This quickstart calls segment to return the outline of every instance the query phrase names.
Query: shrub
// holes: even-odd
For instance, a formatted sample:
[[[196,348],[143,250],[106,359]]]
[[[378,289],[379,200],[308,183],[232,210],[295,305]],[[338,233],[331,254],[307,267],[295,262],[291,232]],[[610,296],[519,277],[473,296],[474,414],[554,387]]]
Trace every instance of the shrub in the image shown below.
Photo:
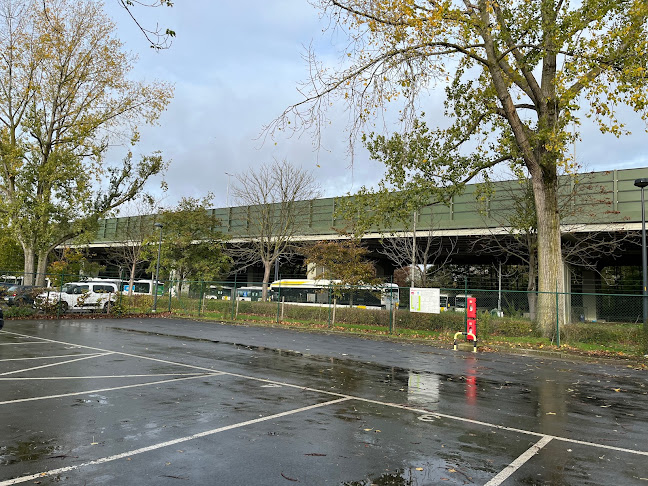
[[[28,317],[33,316],[36,312],[35,308],[24,306],[16,306],[12,307],[9,307],[3,311],[4,318],[13,318]]]
[[[125,293],[115,299],[116,301],[121,308],[122,306],[125,310],[130,309],[138,309],[145,312],[151,310],[153,306],[153,296],[149,295],[133,295],[129,296]],[[160,299],[158,297],[158,304],[160,303]]]
[[[114,303],[109,306],[109,308],[108,312],[110,315],[121,316],[127,314],[129,309],[125,306],[125,301],[120,299],[117,299]]]
[[[578,342],[590,344],[607,345],[629,343],[641,343],[641,327],[634,325],[588,323],[578,324],[572,324],[568,326],[564,326],[561,330],[569,342]]]
[[[488,330],[490,334],[509,337],[517,337],[536,336],[537,334],[534,323],[527,319],[513,317],[509,318],[503,317],[505,318],[492,318],[490,322]]]
[[[396,313],[396,319],[395,323],[396,327],[415,330],[428,330],[439,331],[448,330],[457,332],[463,330],[465,326],[464,321],[465,317],[463,313],[457,312],[444,312],[437,314],[414,313],[405,311]]]

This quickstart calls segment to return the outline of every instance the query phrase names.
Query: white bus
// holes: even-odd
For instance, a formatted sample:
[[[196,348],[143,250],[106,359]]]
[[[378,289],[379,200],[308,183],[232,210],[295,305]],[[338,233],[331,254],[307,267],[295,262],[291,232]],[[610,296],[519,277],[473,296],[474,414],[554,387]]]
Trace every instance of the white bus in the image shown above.
[[[233,287],[227,286],[223,286],[211,285],[205,292],[205,299],[210,300],[225,300],[227,301],[232,300],[233,291]]]
[[[261,301],[263,293],[263,287],[259,286],[246,286],[244,287],[240,287],[236,289],[237,300],[242,301]],[[270,291],[269,294],[270,297]]]
[[[142,295],[153,295],[153,289],[155,284],[153,279],[135,279],[133,282],[133,288],[131,293],[130,290],[130,280],[121,280],[118,278],[114,279],[110,278],[96,277],[98,278],[89,278],[86,280],[110,282],[118,285],[119,289],[123,294]],[[164,293],[164,283],[159,281],[158,284],[158,296],[163,295]]]
[[[395,284],[389,283],[372,286],[367,285],[357,286],[343,286],[341,281],[321,279],[317,280],[301,279],[284,279],[276,281],[271,284],[273,299],[301,305],[324,305],[332,303],[335,295],[337,299],[337,305],[376,309],[397,307],[399,303],[399,287]]]
[[[153,295],[153,290],[155,287],[155,281],[151,279],[138,279],[133,281],[132,295]],[[126,280],[127,281],[121,281],[120,286],[120,290],[126,294],[130,293],[130,281]],[[164,293],[164,283],[158,281],[157,288],[157,292],[158,296],[163,295]]]

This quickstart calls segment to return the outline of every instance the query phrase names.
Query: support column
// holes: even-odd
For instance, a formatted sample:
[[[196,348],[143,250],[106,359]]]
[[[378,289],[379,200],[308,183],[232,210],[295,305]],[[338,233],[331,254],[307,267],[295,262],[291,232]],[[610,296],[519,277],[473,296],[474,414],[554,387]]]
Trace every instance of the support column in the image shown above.
[[[583,295],[583,303],[585,322],[597,322],[597,306],[596,295]],[[583,285],[583,294],[594,294],[596,291],[596,275],[594,271],[588,270],[582,271]]]
[[[565,301],[565,306],[561,322],[569,325],[572,321],[572,294],[571,296],[572,288],[571,283],[572,273],[569,265],[565,263],[564,266],[564,282],[565,296],[564,303]]]

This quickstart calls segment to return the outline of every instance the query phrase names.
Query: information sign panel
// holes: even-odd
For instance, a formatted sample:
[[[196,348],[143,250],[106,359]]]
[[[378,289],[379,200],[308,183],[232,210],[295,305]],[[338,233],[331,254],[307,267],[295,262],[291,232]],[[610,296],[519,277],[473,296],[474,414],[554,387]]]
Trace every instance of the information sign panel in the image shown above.
[[[440,288],[418,288],[412,287],[410,290],[410,312],[435,313],[441,313],[440,302]]]

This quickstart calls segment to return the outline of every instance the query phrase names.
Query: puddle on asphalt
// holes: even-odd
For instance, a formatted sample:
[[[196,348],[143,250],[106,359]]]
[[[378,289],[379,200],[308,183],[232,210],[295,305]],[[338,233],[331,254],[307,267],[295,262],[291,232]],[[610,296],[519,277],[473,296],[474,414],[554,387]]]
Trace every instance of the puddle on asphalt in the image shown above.
[[[489,368],[480,365],[476,356],[464,356],[457,364],[462,373],[442,373],[391,366],[385,366],[372,362],[333,357],[263,346],[184,336],[170,336],[185,341],[209,343],[253,353],[218,357],[223,361],[276,373],[299,374],[314,379],[307,386],[344,394],[354,395],[370,391],[376,400],[391,401],[436,412],[441,402],[448,399],[459,400],[469,408],[479,402],[490,401],[503,409],[513,406],[521,407],[544,421],[557,415],[565,417],[569,413],[579,413],[584,406],[594,406],[620,417],[630,417],[634,406],[632,396],[648,394],[643,383],[628,377],[615,377],[616,383],[621,383],[624,393],[619,393],[619,388],[601,386],[601,379],[612,378],[604,373],[599,374],[593,369],[580,375],[583,379],[576,383],[554,379],[574,370],[562,365],[558,368],[540,362],[528,363],[518,370],[512,369],[507,380],[495,380],[483,377]],[[198,350],[191,354],[196,357],[209,357]],[[153,333],[121,329],[124,331],[158,335]]]
[[[0,465],[8,465],[28,461],[35,461],[46,458],[53,455],[59,448],[52,444],[53,440],[44,440],[41,438],[35,437],[33,440],[20,442],[10,446],[0,445]]]

